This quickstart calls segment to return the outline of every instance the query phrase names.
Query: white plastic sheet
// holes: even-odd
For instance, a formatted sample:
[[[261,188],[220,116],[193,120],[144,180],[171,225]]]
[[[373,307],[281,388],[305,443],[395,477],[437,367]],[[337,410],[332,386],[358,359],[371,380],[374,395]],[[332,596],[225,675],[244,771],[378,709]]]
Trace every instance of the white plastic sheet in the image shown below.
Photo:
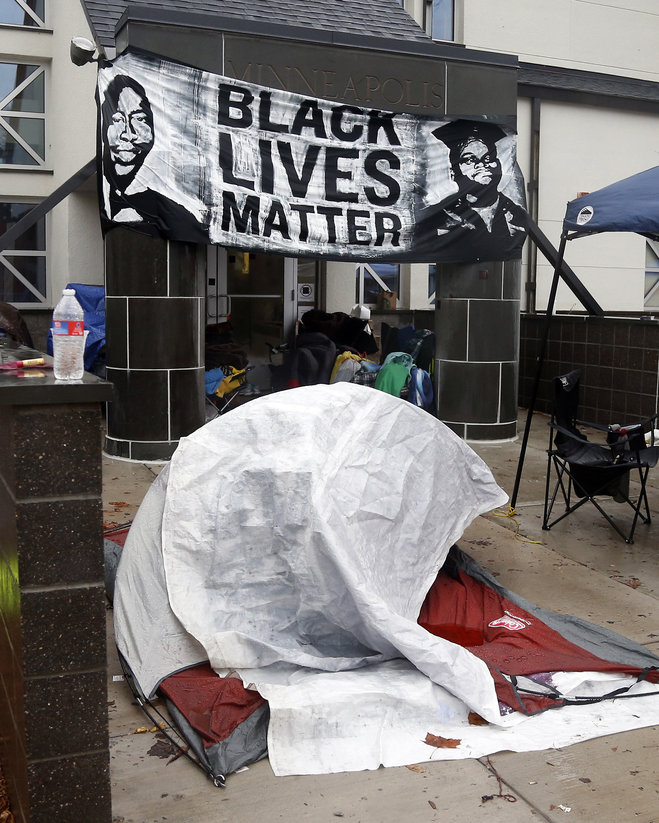
[[[171,607],[186,630],[204,646],[214,669],[255,668],[283,662],[325,671],[347,670],[403,656],[438,683],[460,692],[468,703],[493,720],[500,717],[494,688],[485,664],[464,649],[430,635],[416,623],[421,604],[450,548],[474,517],[508,500],[481,459],[459,438],[429,414],[390,395],[351,383],[304,387],[254,401],[207,425],[181,443],[172,460],[163,520],[163,556]]]
[[[487,467],[467,445],[433,417],[405,402],[370,388],[340,382],[331,386],[305,387],[257,399],[213,421],[181,442],[170,464],[150,489],[131,529],[120,564],[115,590],[115,631],[118,644],[146,695],[171,673],[209,658],[218,674],[237,669],[247,685],[253,683],[270,703],[269,757],[276,774],[331,772],[416,762],[428,759],[472,757],[504,749],[525,751],[659,722],[659,699],[622,700],[595,706],[561,709],[530,718],[500,714],[493,683],[485,664],[461,647],[429,634],[416,623],[420,607],[450,547],[477,515],[504,504],[507,499]],[[433,749],[422,742],[427,732],[461,740],[457,749]],[[469,710],[491,721],[486,727],[469,726]]]
[[[562,747],[601,736],[659,723],[659,696],[642,696],[658,690],[655,684],[636,684],[631,692],[639,697],[578,706],[568,706],[529,717],[515,713],[508,728],[493,724],[471,725],[468,705],[399,659],[356,671],[330,674],[301,671],[286,685],[258,684],[258,689],[270,703],[269,760],[275,775],[329,773],[419,763],[431,760],[454,760],[479,757],[501,751],[520,752]],[[596,693],[630,683],[628,678],[590,673]],[[438,748],[425,742],[428,733],[452,742],[446,747]]]

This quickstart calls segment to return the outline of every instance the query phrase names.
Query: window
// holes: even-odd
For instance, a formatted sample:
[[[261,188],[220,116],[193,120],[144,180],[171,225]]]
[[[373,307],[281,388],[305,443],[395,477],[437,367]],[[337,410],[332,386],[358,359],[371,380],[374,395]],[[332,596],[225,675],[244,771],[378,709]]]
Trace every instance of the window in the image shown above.
[[[46,303],[46,245],[45,218],[43,218],[13,241],[11,247],[0,252],[0,300],[18,305],[28,305],[33,306]],[[8,230],[36,204],[21,202],[0,202],[0,236]]]
[[[45,27],[45,0],[0,0],[0,24],[4,24],[35,27]]]
[[[648,240],[646,243],[646,262],[644,307],[655,309],[659,308],[659,242]]]
[[[454,0],[433,0],[432,5],[432,18],[431,35],[433,39],[437,40],[454,41]]]
[[[19,63],[0,62],[0,164],[23,168],[32,168],[45,165],[45,70],[43,66]]]
[[[384,291],[399,292],[399,282],[400,268],[398,264],[386,263],[377,263],[369,264],[365,263],[357,265],[356,272],[356,304],[375,305],[379,294]]]
[[[436,288],[437,268],[436,264],[430,264],[428,272],[428,303],[430,307],[436,305]]]

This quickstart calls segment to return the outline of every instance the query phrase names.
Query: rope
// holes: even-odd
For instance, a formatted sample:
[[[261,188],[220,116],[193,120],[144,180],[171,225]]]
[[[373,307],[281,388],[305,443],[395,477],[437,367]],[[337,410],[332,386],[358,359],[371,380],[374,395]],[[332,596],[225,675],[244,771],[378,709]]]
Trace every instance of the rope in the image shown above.
[[[492,516],[509,518],[515,525],[514,537],[521,542],[542,545],[542,540],[533,540],[524,536],[520,536],[519,531],[520,527],[519,523],[515,517],[517,513],[515,508],[511,506],[508,506],[507,510],[501,509],[492,510]]]

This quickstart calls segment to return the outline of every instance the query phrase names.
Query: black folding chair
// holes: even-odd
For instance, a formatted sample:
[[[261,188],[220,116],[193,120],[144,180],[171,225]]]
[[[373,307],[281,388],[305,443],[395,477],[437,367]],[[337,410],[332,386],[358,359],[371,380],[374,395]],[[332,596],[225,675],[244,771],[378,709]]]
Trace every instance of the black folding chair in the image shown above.
[[[550,427],[543,525],[543,530],[548,530],[588,502],[592,503],[621,537],[628,543],[632,543],[638,519],[649,524],[651,520],[646,488],[648,472],[659,460],[659,446],[654,446],[654,426],[657,415],[625,426],[615,424],[607,426],[576,420],[579,398],[580,371],[576,370],[554,379],[554,404]],[[598,498],[609,497],[619,503],[626,503],[633,512],[631,526],[626,534],[604,508]],[[606,443],[591,442],[577,427],[579,425],[606,433]],[[630,474],[641,484],[636,503],[631,500],[629,494]],[[564,505],[564,511],[552,521],[551,516],[557,497]]]

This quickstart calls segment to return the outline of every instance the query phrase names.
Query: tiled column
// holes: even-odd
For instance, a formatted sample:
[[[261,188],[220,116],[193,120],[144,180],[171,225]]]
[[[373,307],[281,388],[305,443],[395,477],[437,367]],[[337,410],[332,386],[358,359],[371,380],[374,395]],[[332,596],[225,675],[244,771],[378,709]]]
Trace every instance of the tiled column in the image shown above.
[[[115,399],[108,409],[106,449],[107,455],[138,461],[164,461],[170,458],[180,439],[204,424],[204,279],[197,266],[197,246],[142,235],[119,227],[106,236],[106,345],[107,379],[115,386]]]
[[[82,385],[56,385],[51,375],[34,379],[31,386],[14,378],[0,379],[0,757],[9,792],[11,808],[17,823],[110,823],[111,815],[108,738],[106,652],[106,604],[103,569],[101,478],[101,403],[110,398],[111,386],[87,374]]]
[[[516,437],[519,354],[521,264],[517,261],[472,264],[451,264],[438,267],[436,318],[436,369],[438,417],[463,438],[470,440],[508,440]]]

